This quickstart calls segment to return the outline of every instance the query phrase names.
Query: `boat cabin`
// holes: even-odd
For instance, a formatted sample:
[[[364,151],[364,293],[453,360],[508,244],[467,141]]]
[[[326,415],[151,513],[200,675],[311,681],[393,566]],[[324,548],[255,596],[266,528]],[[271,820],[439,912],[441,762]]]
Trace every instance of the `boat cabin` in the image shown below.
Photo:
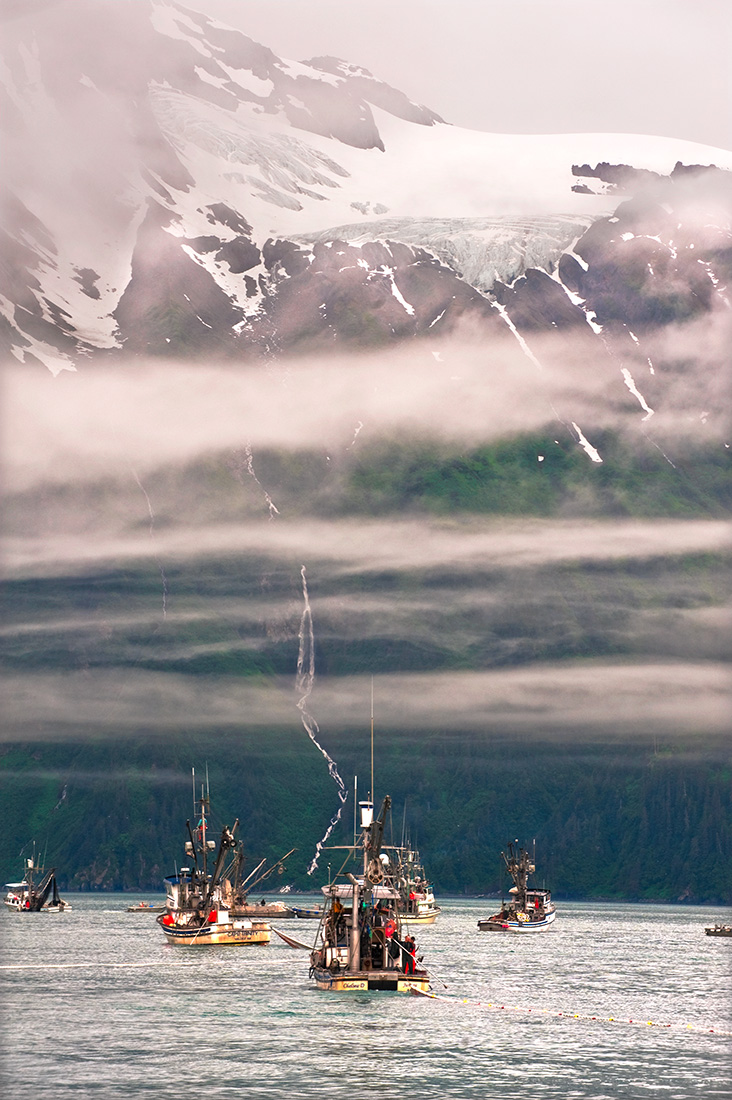
[[[201,883],[195,880],[200,879],[200,875],[194,876],[190,868],[185,867],[180,870],[179,874],[168,876],[164,879],[166,890],[166,897],[167,909],[175,911],[186,909],[195,909],[203,904],[203,899]]]
[[[526,893],[526,908],[528,912],[534,912],[538,915],[542,915],[552,908],[550,891],[543,889],[528,889]]]
[[[364,880],[355,880],[355,887],[347,883],[334,883],[321,889],[330,902],[324,924],[322,965],[332,970],[399,970],[401,951],[393,937],[397,930],[396,909],[400,894],[390,886],[378,885],[371,887],[372,904],[368,907],[364,902]],[[357,910],[354,920],[354,896],[356,900]]]

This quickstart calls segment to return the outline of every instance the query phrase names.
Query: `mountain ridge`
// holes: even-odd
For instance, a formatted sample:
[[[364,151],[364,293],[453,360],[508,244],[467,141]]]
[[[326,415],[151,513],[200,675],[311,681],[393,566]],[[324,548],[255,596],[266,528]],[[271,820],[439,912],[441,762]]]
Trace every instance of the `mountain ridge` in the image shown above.
[[[52,4],[15,17],[8,43],[7,122],[14,163],[3,208],[3,243],[12,263],[1,289],[3,356],[60,370],[82,368],[96,357],[209,355],[248,362],[277,355],[442,336],[457,331],[467,321],[486,337],[507,327],[515,336],[588,324],[603,359],[612,339],[635,355],[643,339],[642,327],[711,310],[724,297],[730,269],[729,207],[702,226],[691,225],[683,258],[663,272],[672,294],[655,284],[633,312],[634,338],[610,333],[609,295],[623,300],[616,313],[638,303],[638,263],[605,231],[605,255],[599,256],[597,224],[615,225],[620,183],[666,202],[682,189],[681,154],[713,154],[713,164],[696,172],[727,180],[732,154],[669,140],[612,135],[517,137],[461,131],[356,65],[326,56],[293,63],[231,28],[165,0],[146,0],[129,20],[97,0],[82,0],[71,9]],[[36,169],[43,142],[74,155],[74,173],[45,183]],[[53,37],[73,12],[79,39],[62,56]],[[616,284],[597,306],[611,270]],[[671,246],[662,238],[653,255]]]

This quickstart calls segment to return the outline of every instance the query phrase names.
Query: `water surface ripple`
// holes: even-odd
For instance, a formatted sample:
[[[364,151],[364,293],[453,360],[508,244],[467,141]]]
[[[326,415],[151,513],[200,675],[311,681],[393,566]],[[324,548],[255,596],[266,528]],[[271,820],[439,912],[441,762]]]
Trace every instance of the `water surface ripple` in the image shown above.
[[[492,901],[442,899],[443,913],[433,927],[414,929],[431,974],[435,999],[383,994],[329,994],[315,991],[308,981],[308,955],[274,940],[269,947],[205,947],[193,950],[167,944],[150,914],[126,914],[137,895],[67,895],[74,907],[70,914],[35,916],[0,912],[2,938],[3,1074],[8,1095],[20,1100],[48,1093],[56,1100],[85,1097],[250,1098],[405,1097],[487,1100],[515,1093],[537,1100],[643,1098],[728,1100],[732,1095],[732,940],[705,937],[704,924],[732,920],[730,910],[642,905],[563,903],[555,927],[544,935],[520,937],[480,933],[475,922],[492,908]],[[290,921],[285,926],[300,939],[314,935],[314,922]]]

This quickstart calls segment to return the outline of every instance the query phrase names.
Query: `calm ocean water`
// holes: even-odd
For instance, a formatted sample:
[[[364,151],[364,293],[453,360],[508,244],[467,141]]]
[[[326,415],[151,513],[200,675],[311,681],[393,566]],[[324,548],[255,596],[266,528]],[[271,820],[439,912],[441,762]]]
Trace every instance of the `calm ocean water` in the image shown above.
[[[732,1094],[732,940],[705,937],[704,924],[732,920],[731,910],[610,904],[560,904],[555,929],[543,935],[519,937],[480,933],[475,922],[491,910],[492,901],[442,899],[443,913],[434,926],[416,930],[417,941],[431,974],[436,999],[390,994],[327,994],[310,987],[307,952],[291,950],[275,938],[269,947],[210,947],[187,949],[166,944],[152,916],[127,914],[124,907],[150,895],[66,895],[74,911],[63,915],[23,916],[0,912],[4,1094],[16,1098],[122,1097],[217,1098],[406,1097],[487,1100],[516,1094],[536,1100],[547,1098],[731,1098]],[[315,922],[289,921],[280,926],[304,940],[315,935]]]

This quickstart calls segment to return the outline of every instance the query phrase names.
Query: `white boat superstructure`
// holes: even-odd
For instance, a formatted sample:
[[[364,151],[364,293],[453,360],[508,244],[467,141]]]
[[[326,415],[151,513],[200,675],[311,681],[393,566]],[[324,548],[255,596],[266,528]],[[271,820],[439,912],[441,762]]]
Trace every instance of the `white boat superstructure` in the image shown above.
[[[384,854],[388,859],[385,869],[388,878],[398,890],[400,897],[399,906],[402,917],[408,924],[428,925],[434,923],[441,911],[441,907],[436,903],[433,889],[426,875],[418,852],[407,845],[399,847],[391,846],[384,846]]]

